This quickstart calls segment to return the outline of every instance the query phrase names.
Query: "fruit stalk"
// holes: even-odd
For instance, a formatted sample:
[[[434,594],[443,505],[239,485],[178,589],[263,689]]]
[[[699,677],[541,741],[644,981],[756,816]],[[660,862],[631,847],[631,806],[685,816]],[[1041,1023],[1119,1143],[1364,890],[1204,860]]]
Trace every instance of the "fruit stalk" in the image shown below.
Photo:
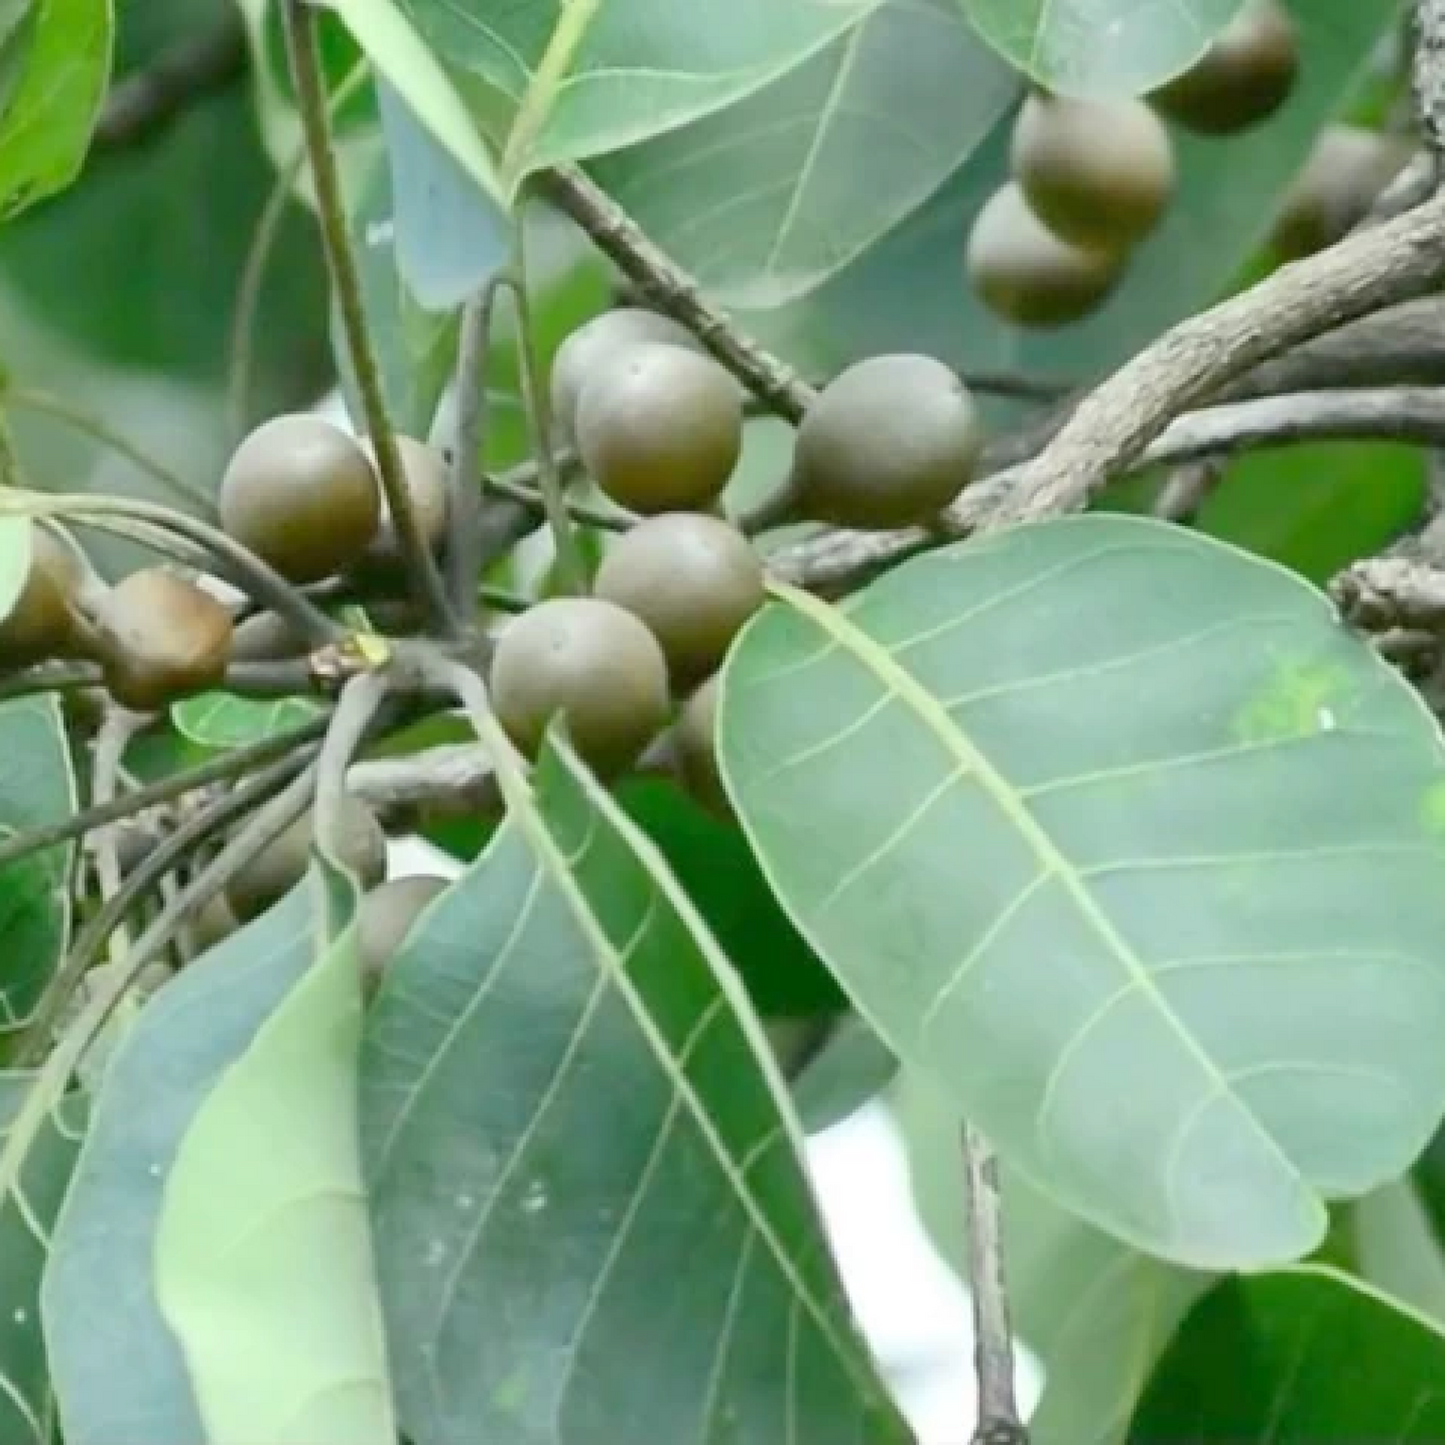
[[[44,1055],[52,1031],[88,970],[93,966],[117,922],[182,859],[226,825],[259,809],[213,860],[172,897],[132,948],[109,996],[112,1008],[145,966],[249,858],[265,849],[305,808],[314,786],[313,747],[301,754],[281,759],[211,808],[182,825],[127,878],[117,893],[93,916],[46,987],[14,1056],[14,1067],[29,1067]],[[98,1032],[109,1012],[107,1008],[88,1021],[93,1032]]]
[[[519,214],[514,224],[512,269],[508,282],[516,310],[521,391],[534,455],[538,465],[538,486],[548,527],[552,534],[563,590],[576,594],[587,591],[587,574],[566,507],[562,482],[553,451],[552,423],[547,390],[542,384],[531,313],[526,259],[524,214]]]
[[[695,334],[710,353],[776,414],[796,425],[816,396],[813,389],[792,369],[757,344],[703,297],[695,280],[655,246],[612,199],[576,167],[559,167],[539,172],[533,183],[537,190],[572,219],[636,286],[645,299]]]
[[[401,459],[386,407],[379,370],[368,327],[356,260],[351,246],[332,139],[330,117],[316,39],[316,21],[307,0],[282,0],[280,8],[307,154],[315,190],[323,249],[338,307],[366,427],[376,459],[378,474],[414,595],[437,629],[454,636],[458,626],[405,482]]]
[[[315,807],[315,834],[318,847],[334,865],[341,863],[347,856],[345,801],[347,797],[346,777],[349,766],[391,688],[390,680],[384,673],[362,673],[348,680],[340,694],[318,759]]]
[[[476,619],[476,581],[483,568],[481,474],[487,422],[486,370],[492,319],[498,289],[504,282],[503,272],[493,276],[463,308],[455,376],[455,419],[449,477],[449,521],[446,560],[446,586],[453,614],[469,624]]]
[[[149,809],[215,784],[230,782],[293,752],[304,752],[322,735],[330,719],[316,718],[296,728],[231,751],[221,757],[129,793],[106,805],[94,806],[43,827],[31,829],[0,842],[0,868],[104,826],[133,817]]]
[[[102,528],[112,521],[134,522],[175,535],[215,558],[237,583],[256,603],[285,617],[306,640],[320,647],[342,638],[343,630],[259,557],[214,526],[159,505],[131,499],[83,494],[26,494],[5,500],[0,511],[30,515],[61,517]]]

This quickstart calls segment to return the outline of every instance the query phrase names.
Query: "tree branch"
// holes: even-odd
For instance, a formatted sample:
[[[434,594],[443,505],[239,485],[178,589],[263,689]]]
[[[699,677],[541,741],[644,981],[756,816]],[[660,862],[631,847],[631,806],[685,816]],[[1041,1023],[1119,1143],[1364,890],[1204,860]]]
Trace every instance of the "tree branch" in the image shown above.
[[[648,302],[689,329],[715,357],[776,414],[794,423],[799,422],[816,394],[789,366],[764,350],[703,297],[696,281],[651,242],[619,206],[578,168],[564,167],[542,171],[533,179],[537,191],[568,215],[634,284]]]
[[[1004,1269],[1001,1206],[996,1160],[989,1144],[972,1125],[964,1124],[962,1142],[968,1198],[970,1279],[974,1316],[978,1417],[972,1445],[1027,1445],[1028,1435],[1018,1412],[1014,1384],[1014,1357]]]

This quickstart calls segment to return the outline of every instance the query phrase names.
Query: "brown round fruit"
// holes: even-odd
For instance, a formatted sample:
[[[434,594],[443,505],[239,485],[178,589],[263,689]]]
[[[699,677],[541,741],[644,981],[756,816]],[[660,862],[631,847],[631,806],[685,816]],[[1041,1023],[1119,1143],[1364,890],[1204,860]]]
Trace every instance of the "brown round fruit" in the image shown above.
[[[700,351],[700,346],[690,332],[670,318],[644,308],[621,307],[598,314],[571,332],[559,346],[552,363],[550,389],[552,420],[563,440],[574,441],[577,406],[583,387],[591,377],[602,373],[622,350],[639,344],[660,343]]]
[[[559,714],[573,748],[600,774],[618,773],[632,764],[665,723],[669,708],[669,683],[665,658],[657,639],[639,619],[615,604],[599,598],[558,597],[544,601],[512,620],[500,634],[491,665],[492,702],[499,721],[517,747],[532,757],[538,752],[550,720]]]
[[[1271,234],[1271,242],[1282,259],[1292,260],[1312,254],[1338,241],[1362,220],[1377,197],[1402,169],[1410,154],[1410,145],[1401,137],[1388,136],[1363,128],[1339,124],[1323,131],[1305,165],[1285,195]]]
[[[1070,324],[1093,312],[1110,296],[1126,265],[1122,256],[1072,245],[1052,233],[1031,210],[1016,184],[1007,184],[985,203],[976,217],[967,245],[966,268],[972,288],[984,303],[1000,317],[1026,328],[1051,328]]]
[[[45,523],[33,522],[30,531],[31,555],[24,584],[9,613],[0,622],[0,669],[20,669],[54,658],[73,655],[83,650],[84,625],[76,607],[95,578],[83,553],[68,537]]]
[[[191,934],[197,957],[217,946],[239,929],[240,925],[223,892],[213,896],[197,913],[191,922]]]
[[[844,369],[824,388],[805,416],[796,434],[790,486],[796,513],[807,518],[859,529],[888,529],[926,522],[948,505],[971,479],[983,445],[982,425],[970,391],[950,368],[930,356],[901,354],[874,356]]]
[[[401,462],[404,485],[422,534],[433,553],[440,551],[446,539],[449,501],[449,484],[447,463],[439,450],[405,434],[395,438]],[[380,520],[375,534],[360,562],[358,570],[378,574],[394,572],[404,564],[399,536],[382,490],[378,473],[376,483],[380,506]],[[374,462],[375,452],[369,438],[364,445],[367,456]]]
[[[1176,184],[1173,145],[1166,128],[1148,105],[1138,100],[1097,100],[1050,96],[1036,91],[1027,98],[1014,127],[1011,154],[1012,173],[1033,213],[1061,240],[1095,250],[1118,252],[1135,245],[1157,225]]]
[[[713,359],[672,345],[649,344],[630,347],[588,380],[581,393],[576,416],[577,447],[584,466],[603,491],[619,505],[644,514],[706,508],[721,494],[740,456],[743,432],[742,393],[736,380]]]
[[[221,685],[231,654],[233,627],[230,611],[218,598],[190,582],[158,567],[139,570],[122,579],[94,605],[96,635],[93,643],[106,688],[117,703],[136,712],[157,712],[183,697]]]
[[[386,881],[364,896],[360,906],[358,947],[364,995],[373,996],[385,970],[402,945],[407,935],[424,909],[450,885],[448,879],[432,875],[414,875]]]
[[[734,637],[765,600],[763,564],[750,543],[737,529],[718,518],[695,513],[670,513],[644,520],[615,542],[602,561],[594,583],[595,596],[619,605],[642,620],[661,644],[673,687],[685,688],[716,670]]]
[[[286,896],[307,874],[314,842],[315,814],[309,807],[270,845],[234,875],[224,890],[226,899],[238,921],[249,922]],[[350,794],[342,796],[341,815],[342,863],[356,874],[363,890],[373,889],[384,880],[387,866],[387,839],[371,807]]]
[[[1299,69],[1299,38],[1294,20],[1279,0],[1250,0],[1191,67],[1150,94],[1149,100],[1159,111],[1186,129],[1202,135],[1219,136],[1235,134],[1261,122],[1279,110],[1294,89]]]
[[[716,748],[717,708],[719,696],[719,676],[715,674],[700,686],[681,710],[673,732],[673,754],[679,778],[688,793],[700,806],[720,817],[731,817],[733,811],[724,787],[719,769]]]
[[[237,448],[224,473],[217,499],[223,528],[293,583],[315,582],[345,570],[362,556],[377,534],[381,515],[379,491],[372,465],[361,445],[347,432],[318,416],[295,413],[274,418],[257,427]]]

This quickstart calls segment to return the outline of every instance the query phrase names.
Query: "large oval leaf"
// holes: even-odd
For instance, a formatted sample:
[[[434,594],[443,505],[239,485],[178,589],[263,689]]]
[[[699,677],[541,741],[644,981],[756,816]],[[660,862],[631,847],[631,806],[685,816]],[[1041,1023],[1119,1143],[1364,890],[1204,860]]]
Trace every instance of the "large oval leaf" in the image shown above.
[[[480,129],[501,153],[502,182],[509,188],[538,167],[589,157],[646,139],[715,110],[770,82],[864,18],[881,0],[734,0],[730,5],[678,7],[670,0],[545,0],[501,7],[476,0],[336,0],[335,6],[381,70],[441,140],[466,164],[455,128],[435,122],[435,71],[446,73]],[[396,61],[398,49],[410,53],[418,38],[423,49],[404,70]]]
[[[723,674],[721,760],[728,788],[776,893],[899,1057],[928,1073],[1026,1175],[1107,1230],[1158,1254],[1201,1267],[1251,1266],[1297,1258],[1323,1238],[1326,1197],[1355,1195],[1398,1175],[1422,1149],[1445,1108],[1445,754],[1435,723],[1412,690],[1339,621],[1323,596],[1282,569],[1197,534],[1134,517],[1091,515],[1024,527],[911,560],[839,610],[790,589],[748,626]]]
[[[1036,81],[1056,91],[1084,95],[1132,94],[1145,90],[1183,70],[1240,9],[1245,0],[1178,0],[1166,5],[1140,5],[1137,0],[957,0],[982,34]]]
[[[207,1097],[311,964],[316,952],[307,890],[301,889],[183,971],[155,996],[112,1055],[70,1191],[56,1227],[42,1298],[45,1332],[66,1445],[139,1445],[206,1440],[185,1360],[157,1302],[154,1277],[156,1238],[167,1179],[183,1139]],[[271,1157],[270,1148],[250,1164],[261,1169]]]
[[[362,1011],[354,916],[358,893],[354,880],[318,861],[306,882],[318,895],[320,957],[304,974],[201,1103],[171,1163],[154,1236],[154,1283],[157,1301],[184,1357],[208,1445],[286,1445],[306,1441],[356,1445],[394,1445],[396,1437],[361,1164],[357,1081]]]
[[[930,196],[986,137],[1019,92],[1017,73],[979,40],[958,12],[956,0],[886,0],[870,17],[778,81],[705,119],[596,163],[596,176],[649,235],[722,301],[745,306],[774,307],[813,288],[853,259]]]
[[[1139,1445],[1180,1439],[1269,1441],[1273,1445],[1352,1445],[1367,1440],[1402,1445],[1431,1445],[1445,1437],[1445,1336],[1417,1315],[1365,1285],[1331,1269],[1316,1266],[1219,1284],[1189,1315],[1156,1370],[1128,1437]]]
[[[908,1438],[855,1336],[799,1159],[798,1142],[737,984],[659,856],[567,750],[553,741],[538,767],[536,808],[511,814],[479,859],[428,909],[392,966],[368,1020],[364,1105],[379,1253],[403,1429],[416,1445],[469,1445],[492,1438],[520,1445],[592,1445],[626,1439],[696,1445],[720,1439],[887,1442]]]

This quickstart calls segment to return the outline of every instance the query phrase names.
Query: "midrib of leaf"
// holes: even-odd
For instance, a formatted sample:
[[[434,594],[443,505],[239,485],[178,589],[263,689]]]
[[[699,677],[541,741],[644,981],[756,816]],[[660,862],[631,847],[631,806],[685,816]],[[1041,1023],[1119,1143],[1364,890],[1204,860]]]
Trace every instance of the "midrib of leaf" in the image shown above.
[[[741,1205],[755,1236],[764,1241],[796,1301],[803,1304],[821,1335],[865,1396],[874,1392],[873,1382],[859,1376],[856,1356],[837,1335],[825,1309],[813,1297],[755,1199],[745,1177],[734,1164],[703,1103],[660,1034],[626,970],[625,962],[597,921],[581,887],[531,797],[512,789],[511,806],[538,859],[562,894],[609,979],[616,988],[648,1046]],[[649,839],[639,833],[571,755],[558,746],[557,753],[594,811],[617,830],[645,864],[655,886],[687,922],[694,941],[706,958],[720,988],[733,1001],[727,975],[707,943],[705,928],[685,895],[674,884]],[[774,1102],[790,1134],[796,1139],[796,1130],[774,1086]]]
[[[591,23],[603,0],[562,0],[559,19],[533,75],[507,140],[501,169],[512,185],[519,181],[527,157],[546,123],[562,84]]]
[[[1168,1005],[1145,965],[1084,887],[1075,869],[1050,835],[1016,797],[1007,782],[955,724],[940,702],[883,647],[850,621],[843,611],[787,583],[769,582],[769,591],[817,626],[827,636],[869,669],[886,689],[906,703],[957,763],[959,778],[974,775],[1034,851],[1044,874],[1057,879],[1080,914],[1123,967],[1133,987],[1149,1000],[1212,1085],[1207,1102],[1217,1097],[1227,1099],[1291,1177],[1300,1178],[1299,1170],[1234,1091],[1230,1083]],[[769,871],[764,850],[755,850],[765,871]],[[815,937],[810,940],[824,957],[827,951]],[[1119,999],[1116,992],[1103,1006],[1110,1007]],[[807,935],[807,921],[799,918],[798,925]]]

